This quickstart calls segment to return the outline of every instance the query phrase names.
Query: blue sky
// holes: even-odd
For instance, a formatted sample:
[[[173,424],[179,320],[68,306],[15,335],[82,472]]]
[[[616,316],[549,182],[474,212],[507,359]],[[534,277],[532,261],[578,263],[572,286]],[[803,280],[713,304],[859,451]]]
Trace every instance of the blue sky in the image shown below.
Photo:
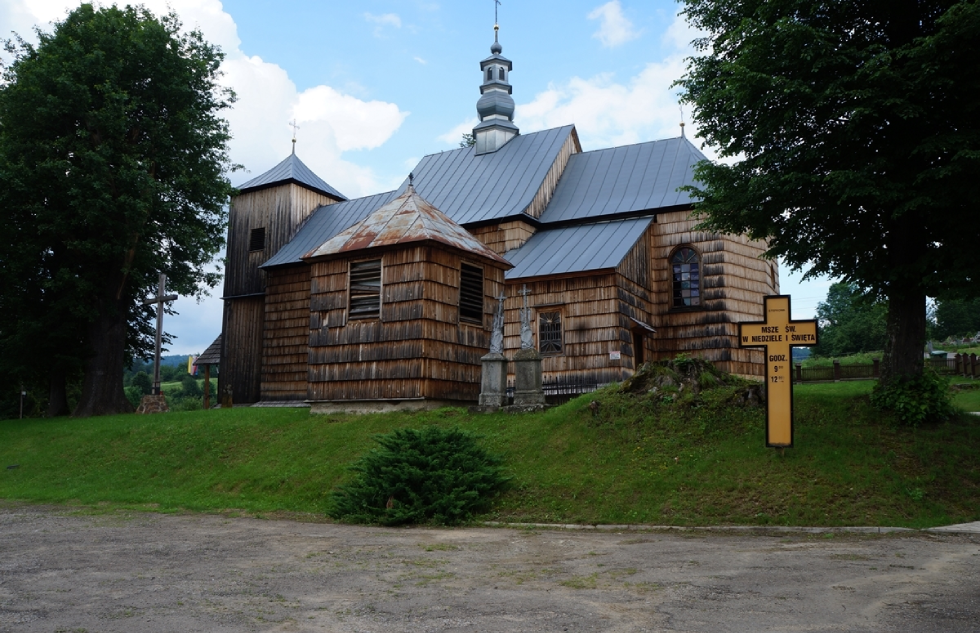
[[[399,0],[262,2],[255,0],[146,0],[144,4],[158,13],[172,6],[187,27],[196,27],[226,52],[224,81],[235,89],[240,99],[228,116],[233,136],[232,159],[247,169],[230,177],[237,185],[271,168],[289,153],[292,135],[289,121],[298,121],[297,154],[319,175],[349,198],[394,189],[423,155],[455,148],[463,132],[475,125],[481,60],[487,56],[493,39],[494,0]],[[517,106],[515,122],[525,133],[574,122],[585,150],[678,136],[681,115],[672,81],[682,75],[694,34],[678,14],[679,5],[670,0],[549,0],[531,1],[503,0],[499,9],[500,43],[515,67],[510,77]],[[165,319],[165,329],[175,336],[173,353],[199,353],[221,332],[220,286],[204,301],[182,296],[174,306],[179,315]],[[0,29],[30,35],[34,25],[46,30],[79,2],[66,0],[0,0]],[[782,292],[792,294],[794,318],[811,318],[830,281],[825,279],[803,283],[784,266],[780,270]],[[688,137],[697,133],[686,112]]]

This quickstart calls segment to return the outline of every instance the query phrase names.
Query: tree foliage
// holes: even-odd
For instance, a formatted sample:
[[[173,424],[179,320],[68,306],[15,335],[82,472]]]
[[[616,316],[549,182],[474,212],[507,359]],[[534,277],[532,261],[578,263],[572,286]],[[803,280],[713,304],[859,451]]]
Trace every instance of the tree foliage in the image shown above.
[[[980,298],[972,299],[948,299],[938,301],[935,308],[935,325],[934,336],[938,339],[945,339],[949,337],[964,336],[976,336],[980,329]]]
[[[887,306],[863,294],[855,284],[835,283],[829,288],[826,301],[818,303],[816,312],[820,327],[820,336],[818,345],[812,348],[813,353],[821,356],[836,357],[857,353],[883,350],[886,338]]]
[[[380,447],[369,452],[351,467],[355,477],[332,492],[330,516],[347,522],[391,525],[428,523],[448,525],[460,523],[487,506],[489,502],[506,484],[507,478],[503,475],[500,460],[483,449],[473,436],[457,428],[447,429],[431,426],[419,430],[401,429],[375,438]]]
[[[144,7],[97,8],[83,3],[48,33],[39,32],[37,47],[23,42],[8,47],[15,56],[0,87],[0,198],[5,228],[0,243],[3,289],[0,308],[0,357],[21,359],[20,366],[5,361],[6,371],[39,371],[35,361],[56,361],[50,366],[59,371],[85,370],[77,416],[132,410],[121,389],[124,359],[146,356],[152,344],[152,311],[140,301],[154,292],[159,272],[168,274],[168,291],[195,296],[218,283],[219,275],[206,268],[222,245],[226,214],[224,206],[232,189],[225,174],[231,167],[227,154],[228,128],[220,113],[235,96],[217,83],[223,54],[196,31],[184,33],[175,13],[158,19]]]
[[[749,1],[683,0],[689,22],[705,32],[680,84],[686,101],[693,103],[700,137],[719,148],[720,155],[737,159],[736,163],[700,163],[696,170],[705,228],[769,240],[768,255],[781,258],[795,268],[811,265],[810,274],[827,274],[853,284],[873,296],[888,300],[889,311],[883,370],[884,382],[921,375],[926,296],[943,298],[976,292],[980,283],[980,260],[970,255],[980,224],[975,202],[980,198],[980,74],[975,71],[980,53],[980,7],[976,0],[916,0],[857,2],[838,0],[753,0]]]

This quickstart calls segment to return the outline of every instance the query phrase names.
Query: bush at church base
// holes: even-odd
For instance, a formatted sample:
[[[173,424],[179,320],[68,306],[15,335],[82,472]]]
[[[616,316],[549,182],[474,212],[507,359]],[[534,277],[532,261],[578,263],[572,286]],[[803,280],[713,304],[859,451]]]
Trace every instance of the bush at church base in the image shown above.
[[[458,524],[487,508],[490,500],[505,487],[508,479],[503,473],[500,459],[488,453],[478,445],[474,436],[457,428],[446,429],[430,426],[420,430],[400,429],[374,439],[381,446],[370,451],[353,465],[354,479],[338,487],[331,495],[329,516],[344,522],[390,525],[428,523],[446,525]]]

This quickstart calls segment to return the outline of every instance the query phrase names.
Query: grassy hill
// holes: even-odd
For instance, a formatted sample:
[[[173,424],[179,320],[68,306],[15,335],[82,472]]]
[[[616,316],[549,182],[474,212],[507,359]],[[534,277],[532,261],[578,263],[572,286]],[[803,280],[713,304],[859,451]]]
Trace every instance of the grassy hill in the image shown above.
[[[614,387],[538,414],[470,414],[460,408],[408,414],[311,416],[306,409],[234,409],[86,419],[0,421],[0,499],[148,508],[164,511],[231,511],[237,513],[323,515],[328,491],[349,475],[345,467],[373,445],[372,436],[398,427],[459,426],[482,435],[484,445],[504,457],[515,484],[483,519],[514,521],[696,525],[731,524],[780,525],[889,525],[922,527],[980,519],[980,419],[965,414],[946,424],[915,429],[897,427],[867,404],[871,382],[795,386],[796,447],[780,452],[764,447],[764,409],[736,404],[738,387],[720,386],[672,401],[663,391],[630,393]],[[588,406],[593,400],[600,403],[597,415]]]

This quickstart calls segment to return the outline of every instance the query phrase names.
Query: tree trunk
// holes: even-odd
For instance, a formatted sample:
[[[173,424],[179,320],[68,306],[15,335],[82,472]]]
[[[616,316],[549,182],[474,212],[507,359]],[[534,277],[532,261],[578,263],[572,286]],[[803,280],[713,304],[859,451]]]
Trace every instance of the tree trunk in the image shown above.
[[[901,293],[897,293],[889,298],[886,338],[880,381],[883,385],[894,383],[904,378],[919,378],[923,371],[923,351],[925,343],[926,313],[926,297],[923,291]]]
[[[66,372],[63,367],[53,366],[50,371],[49,378],[50,382],[49,397],[46,417],[56,417],[70,414],[67,398],[67,383]]]
[[[126,330],[125,311],[120,308],[104,310],[102,314],[93,322],[89,329],[89,339],[92,349],[92,354],[85,363],[85,373],[80,401],[73,414],[74,418],[133,412],[133,408],[125,396],[123,388],[124,357]]]

